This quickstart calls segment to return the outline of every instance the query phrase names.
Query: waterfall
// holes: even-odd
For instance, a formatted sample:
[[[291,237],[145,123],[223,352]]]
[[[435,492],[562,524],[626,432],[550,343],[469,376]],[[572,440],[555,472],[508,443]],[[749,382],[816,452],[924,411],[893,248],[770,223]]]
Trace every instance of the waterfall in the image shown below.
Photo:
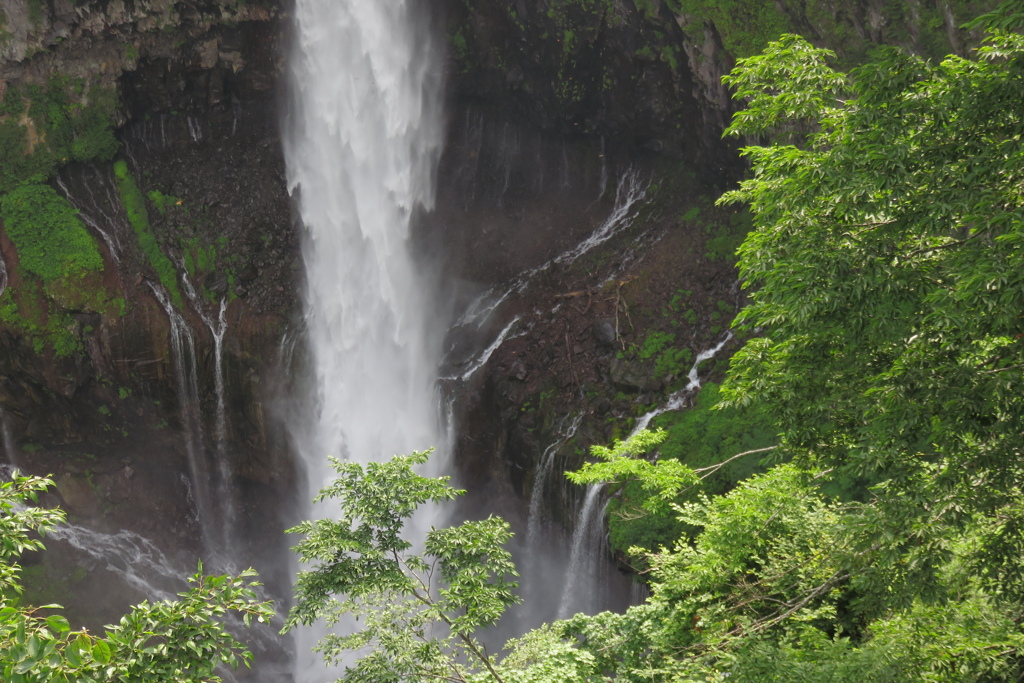
[[[6,413],[0,404],[0,437],[2,437],[2,444],[4,448],[6,462],[12,465],[17,465],[18,463],[16,446],[8,423]]]
[[[364,462],[436,446],[435,468],[446,447],[435,386],[441,337],[447,326],[431,297],[430,280],[418,269],[408,244],[411,220],[418,209],[432,207],[435,171],[442,141],[440,109],[441,66],[424,19],[407,0],[298,0],[295,7],[296,41],[290,64],[291,107],[283,138],[289,186],[305,229],[303,251],[306,273],[304,299],[311,374],[309,424],[293,425],[294,443],[304,463],[310,488],[307,500],[328,481],[327,454]],[[313,633],[298,633],[298,656],[312,659],[297,662],[297,681],[320,681],[329,675],[316,655],[307,655]]]
[[[515,335],[511,335],[512,330],[521,319],[517,314],[505,327],[491,344],[474,358],[469,359],[466,364],[468,368],[457,376],[450,376],[443,378],[446,380],[458,380],[462,382],[468,381],[478,370],[484,366],[496,350],[506,341],[511,338],[522,336],[525,332]]]
[[[8,285],[9,280],[6,263],[1,253],[0,256],[0,296],[2,296]]]
[[[202,133],[201,122],[198,118],[191,116],[187,116],[187,124],[190,136],[193,142],[197,144],[201,141],[203,136]]]
[[[172,304],[168,295],[159,287],[149,282],[151,289],[168,316],[171,327],[170,336],[176,383],[179,412],[189,465],[193,496],[198,520],[203,532],[203,545],[208,552],[222,549],[225,540],[220,530],[217,493],[208,464],[203,441],[203,429],[200,409],[195,341],[188,323]]]
[[[219,452],[223,457],[226,445],[226,405],[223,362],[223,340],[227,329],[226,314],[226,298],[222,298],[220,304],[216,327],[211,323],[209,327],[215,343],[214,351],[215,355],[215,388],[217,404],[216,426],[216,435]]]
[[[220,513],[219,519],[212,520],[221,530],[218,537],[221,544],[218,553],[219,558],[230,563],[235,526],[238,520],[237,508],[231,488],[232,477],[231,464],[227,456],[227,426],[225,388],[223,364],[223,340],[227,330],[226,312],[227,304],[226,297],[221,299],[216,323],[207,313],[183,265],[179,263],[182,286],[194,309],[209,331],[214,341],[214,381],[216,401],[215,434],[217,453],[217,478],[214,494]],[[203,445],[200,431],[200,448]],[[195,368],[195,360],[193,355],[193,372]],[[204,525],[208,522],[201,520]]]
[[[44,542],[48,547],[50,538],[64,542],[83,554],[97,561],[98,565],[119,577],[126,584],[138,590],[150,600],[173,600],[178,592],[186,586],[186,569],[171,563],[159,548],[148,539],[129,530],[121,530],[113,534],[104,533],[65,521],[46,532]],[[0,465],[0,483],[12,481],[15,475],[25,475],[12,465]],[[24,509],[24,504],[18,504],[17,509]]]
[[[226,447],[226,406],[223,363],[223,340],[227,330],[226,313],[227,301],[226,297],[221,299],[216,324],[206,312],[202,302],[184,268],[184,264],[179,264],[183,288],[193,307],[209,331],[214,341],[215,386],[216,404],[217,408],[215,424],[215,434],[222,471],[226,481],[230,473],[222,470],[227,464],[224,458]]]
[[[601,558],[609,552],[604,526],[605,508],[602,494],[604,484],[591,484],[587,488],[576,518],[570,548],[570,556],[563,583],[563,591],[558,613],[558,618],[567,618],[577,611],[591,611],[601,604],[600,590],[607,580],[600,572],[608,566]],[[701,364],[716,355],[734,336],[729,331],[724,338],[714,346],[699,353],[690,369],[687,386],[671,395],[665,403],[639,418],[631,435],[647,427],[652,419],[662,413],[683,408],[688,400],[701,386],[698,370]],[[542,459],[542,469],[551,467],[546,458]],[[545,470],[538,473],[538,482],[543,480]],[[534,515],[533,502],[531,498],[531,527]]]
[[[117,576],[126,584],[138,590],[150,600],[175,600],[178,593],[187,586],[185,579],[188,573],[185,568],[174,566],[151,541],[128,530],[122,530],[114,534],[107,534],[66,522],[52,529],[46,536],[67,543],[83,554],[99,562],[103,568]]]
[[[546,492],[554,485],[560,484],[564,487],[565,479],[560,475],[552,482],[554,473],[562,474],[555,468],[560,449],[575,436],[586,415],[582,412],[563,416],[556,427],[556,438],[544,451],[538,461],[530,494],[524,547],[525,551],[521,571],[521,593],[524,603],[517,626],[524,630],[537,626],[537,618],[552,619],[559,615],[554,608],[560,603],[558,581],[551,578],[564,571],[566,561],[572,558],[558,551],[565,545],[561,528],[549,523],[548,511],[544,504]]]
[[[616,191],[616,199],[612,211],[606,219],[588,238],[572,249],[560,255],[552,261],[556,264],[570,264],[599,245],[607,241],[623,228],[629,225],[635,215],[633,211],[634,206],[646,196],[647,185],[641,181],[639,172],[635,170],[629,170],[620,178]]]
[[[699,367],[703,362],[712,358],[734,337],[730,330],[723,339],[713,347],[700,352],[695,359],[688,374],[688,383],[684,388],[672,394],[662,405],[638,418],[633,430],[631,436],[648,427],[651,421],[656,417],[666,412],[679,410],[686,406],[688,399],[702,386],[698,373]]]
[[[551,473],[554,469],[554,464],[558,450],[574,437],[582,422],[585,415],[582,411],[569,420],[569,416],[565,416],[560,423],[557,432],[559,437],[545,450],[540,459],[532,488],[528,511],[527,536],[527,546],[532,548],[537,541],[541,524],[544,518],[543,501],[544,493]]]
[[[607,218],[584,240],[575,246],[541,265],[523,272],[514,279],[513,284],[499,294],[493,289],[486,291],[471,303],[459,319],[455,322],[455,326],[467,326],[473,322],[479,328],[487,321],[492,313],[514,293],[522,293],[528,288],[535,277],[558,265],[566,267],[599,245],[607,241],[631,224],[636,215],[635,208],[645,198],[648,185],[641,180],[639,172],[634,169],[629,169],[619,178],[614,205]]]
[[[83,189],[88,198],[88,204],[82,204],[82,199],[75,195],[67,183],[74,183],[72,167],[66,167],[56,174],[55,178],[58,188],[68,202],[78,209],[81,220],[99,235],[107,247],[115,266],[120,266],[121,245],[117,233],[118,228],[126,227],[123,220],[119,218],[117,207],[121,205],[117,195],[115,182],[109,170],[102,172],[94,166],[83,166],[78,169],[78,183],[74,186]],[[98,190],[104,191],[102,197],[97,194]]]
[[[630,598],[630,606],[636,606],[645,603],[651,596],[650,588],[648,584],[640,581],[634,581],[631,583]]]
[[[590,484],[588,488],[576,520],[571,544],[570,557],[566,570],[562,596],[558,612],[558,618],[567,618],[580,611],[592,612],[595,606],[602,604],[600,591],[604,581],[599,571],[607,565],[601,557],[607,550],[605,539],[604,525],[603,484]]]

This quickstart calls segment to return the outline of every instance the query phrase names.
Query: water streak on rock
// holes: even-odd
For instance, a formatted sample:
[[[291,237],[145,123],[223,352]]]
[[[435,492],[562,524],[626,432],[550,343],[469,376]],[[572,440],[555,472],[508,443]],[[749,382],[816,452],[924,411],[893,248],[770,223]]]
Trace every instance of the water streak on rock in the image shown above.
[[[493,312],[513,294],[525,292],[535,277],[557,265],[568,266],[594,248],[610,239],[632,223],[637,205],[646,197],[647,184],[641,180],[639,172],[631,168],[620,177],[616,191],[616,199],[612,209],[607,218],[584,240],[575,246],[541,265],[523,272],[513,280],[512,284],[500,293],[493,289],[486,291],[471,303],[455,324],[456,327],[475,323],[478,328],[485,323]]]
[[[701,382],[698,373],[699,367],[703,362],[712,358],[734,337],[730,330],[721,341],[713,347],[700,352],[697,356],[688,374],[688,382],[686,386],[673,394],[662,405],[638,418],[631,435],[647,428],[654,418],[666,412],[676,411],[686,407],[690,398],[701,388]]]

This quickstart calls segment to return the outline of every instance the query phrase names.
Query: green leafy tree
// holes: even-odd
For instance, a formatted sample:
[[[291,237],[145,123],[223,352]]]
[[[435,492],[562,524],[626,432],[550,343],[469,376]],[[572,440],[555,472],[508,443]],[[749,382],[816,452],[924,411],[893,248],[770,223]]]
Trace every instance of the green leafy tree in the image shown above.
[[[348,666],[344,681],[469,680],[479,670],[500,681],[494,660],[474,633],[495,623],[508,607],[517,602],[515,568],[505,544],[512,536],[506,521],[492,517],[443,529],[430,528],[419,554],[403,533],[406,522],[422,504],[447,502],[463,492],[449,487],[446,478],[427,478],[414,473],[413,467],[427,462],[429,450],[366,465],[330,459],[339,476],[318,494],[316,501],[337,500],[339,518],[304,522],[289,531],[305,535],[295,549],[308,568],[299,573],[295,603],[285,625],[286,632],[300,624],[310,625],[321,619],[333,627],[346,615],[355,616],[363,628],[348,635],[332,633],[324,637],[316,648],[329,663],[342,663],[346,654],[358,652],[362,655]]]
[[[740,249],[740,268],[752,302],[738,317],[742,329],[762,331],[735,356],[726,390],[734,404],[759,401],[781,428],[783,444],[804,466],[829,470],[833,479],[873,482],[870,502],[851,526],[867,561],[855,574],[862,609],[887,609],[896,594],[906,607],[916,598],[941,599],[941,568],[953,557],[956,540],[969,529],[983,528],[968,560],[1005,590],[1024,598],[1024,510],[1020,492],[1024,479],[1024,396],[1019,389],[1024,378],[1024,129],[1019,106],[1024,99],[1024,7],[1016,0],[974,24],[986,30],[986,39],[970,58],[950,56],[937,65],[890,48],[847,76],[826,65],[832,54],[787,35],[759,56],[741,61],[727,81],[748,104],[727,132],[732,135],[767,136],[776,144],[744,148],[754,175],[720,201],[750,203],[756,227]]]
[[[41,478],[16,476],[13,480],[0,484],[0,678],[11,683],[52,683],[124,681],[181,682],[196,683],[221,680],[215,673],[217,665],[250,664],[251,652],[226,628],[225,619],[230,613],[239,616],[247,626],[254,619],[263,622],[274,615],[270,604],[256,597],[252,569],[235,576],[202,576],[202,570],[190,579],[191,588],[175,601],[144,602],[136,606],[115,625],[108,626],[103,637],[73,629],[67,619],[59,613],[60,605],[27,606],[22,604],[17,557],[25,551],[43,549],[42,541],[36,536],[65,521],[62,511],[28,505],[53,482]]]

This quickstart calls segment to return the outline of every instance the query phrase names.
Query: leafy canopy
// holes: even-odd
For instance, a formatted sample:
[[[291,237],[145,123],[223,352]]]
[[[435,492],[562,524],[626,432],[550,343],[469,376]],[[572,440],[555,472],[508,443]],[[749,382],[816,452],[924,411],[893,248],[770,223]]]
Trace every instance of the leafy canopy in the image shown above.
[[[879,564],[858,574],[864,602],[897,592],[908,605],[916,596],[938,597],[939,568],[954,555],[954,538],[979,524],[985,529],[968,561],[1018,596],[1024,588],[1021,487],[1024,482],[1024,395],[1019,390],[1024,376],[1024,121],[1020,114],[1024,93],[1024,11],[1013,1],[978,25],[987,26],[987,39],[971,58],[950,56],[937,65],[892,49],[883,50],[875,61],[844,76],[828,67],[829,52],[788,35],[761,54],[741,62],[727,80],[750,104],[727,131],[732,135],[773,137],[777,144],[744,148],[754,175],[720,201],[750,203],[757,227],[740,249],[740,269],[752,301],[737,319],[742,329],[762,331],[734,357],[725,391],[734,405],[759,401],[781,428],[784,446],[805,466],[830,470],[832,479],[873,482],[872,505],[862,509],[857,542]]]

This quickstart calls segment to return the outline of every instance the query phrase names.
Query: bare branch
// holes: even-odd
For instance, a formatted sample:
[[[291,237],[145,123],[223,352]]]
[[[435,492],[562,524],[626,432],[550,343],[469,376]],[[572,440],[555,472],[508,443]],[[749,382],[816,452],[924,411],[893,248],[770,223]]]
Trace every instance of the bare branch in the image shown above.
[[[774,450],[779,446],[775,445],[773,446],[755,449],[739,453],[717,464],[693,470],[696,473],[708,473],[700,477],[702,480],[709,476],[725,465],[739,458],[749,455]]]

